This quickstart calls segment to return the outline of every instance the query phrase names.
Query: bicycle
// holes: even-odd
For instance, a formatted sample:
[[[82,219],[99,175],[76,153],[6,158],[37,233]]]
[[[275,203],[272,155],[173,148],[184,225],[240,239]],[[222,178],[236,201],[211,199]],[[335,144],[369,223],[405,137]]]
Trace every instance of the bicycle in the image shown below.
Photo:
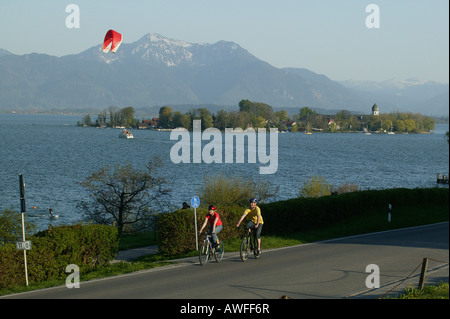
[[[210,233],[205,233],[206,237],[199,251],[199,259],[200,263],[202,266],[205,264],[214,257],[215,261],[219,263],[223,260],[224,252],[224,246],[222,242],[220,242],[218,246],[214,248],[212,241],[212,234]]]
[[[240,256],[241,260],[245,262],[248,258],[251,251],[253,251],[254,255],[256,259],[259,259],[260,255],[257,250],[258,247],[256,235],[256,231],[255,230],[252,234],[252,229],[250,228],[249,227],[248,232],[244,231],[244,232],[240,248]]]

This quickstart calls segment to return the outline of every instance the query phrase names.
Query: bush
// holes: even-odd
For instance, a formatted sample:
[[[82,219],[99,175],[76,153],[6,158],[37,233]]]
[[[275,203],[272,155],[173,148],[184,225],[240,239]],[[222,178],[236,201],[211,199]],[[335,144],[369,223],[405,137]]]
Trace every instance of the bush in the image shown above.
[[[337,195],[345,193],[354,192],[358,191],[358,185],[357,185],[353,183],[349,184],[345,183],[338,187],[333,186],[332,194],[337,194]]]
[[[331,195],[331,194],[333,187],[332,185],[327,183],[323,177],[320,177],[314,176],[306,181],[305,181],[300,189],[299,193],[299,197],[306,198],[314,198]]]
[[[18,240],[22,238],[21,214],[9,209],[5,209],[4,211],[0,211],[0,246],[9,243],[13,243]],[[36,226],[32,223],[25,220],[26,233],[32,233],[36,230]]]
[[[36,282],[54,279],[60,279],[66,277],[65,268],[70,264],[76,264],[80,269],[80,271],[87,271],[105,264],[114,258],[118,250],[118,235],[117,228],[111,226],[97,225],[85,225],[63,226],[53,227],[48,229],[28,238],[32,243],[32,249],[27,252],[28,276],[30,282]],[[10,288],[19,285],[24,284],[25,280],[24,271],[23,252],[15,249],[15,244],[8,244],[0,247],[0,288]]]
[[[250,177],[222,175],[215,175],[211,177],[207,176],[205,177],[204,184],[201,194],[202,202],[206,203],[213,204],[217,207],[232,207],[237,205],[244,206],[248,205],[248,200],[251,198],[257,198],[259,202],[263,202],[268,199],[276,195],[278,188],[272,189],[270,181],[266,180],[257,181]]]
[[[195,250],[195,232],[194,209],[181,209],[173,212],[161,214],[158,219],[158,242],[159,252],[166,255],[175,255],[184,253]],[[223,224],[223,229],[218,235],[220,240],[226,240],[238,236],[238,231],[235,226],[241,215],[244,209],[237,207],[232,208],[216,209]],[[207,209],[199,208],[196,210],[197,216],[197,229],[199,230],[205,219],[206,214],[208,213]],[[199,236],[199,247],[204,239]],[[207,232],[209,228],[204,228]],[[209,227],[208,223],[206,227]]]

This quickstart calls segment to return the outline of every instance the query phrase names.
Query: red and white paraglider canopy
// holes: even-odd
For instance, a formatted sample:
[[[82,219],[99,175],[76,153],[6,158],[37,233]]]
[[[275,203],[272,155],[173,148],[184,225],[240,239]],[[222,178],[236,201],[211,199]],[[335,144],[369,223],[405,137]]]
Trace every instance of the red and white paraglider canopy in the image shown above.
[[[122,42],[123,38],[121,34],[113,30],[109,30],[106,34],[104,39],[103,46],[103,52],[106,53],[110,50],[114,53],[116,52]]]

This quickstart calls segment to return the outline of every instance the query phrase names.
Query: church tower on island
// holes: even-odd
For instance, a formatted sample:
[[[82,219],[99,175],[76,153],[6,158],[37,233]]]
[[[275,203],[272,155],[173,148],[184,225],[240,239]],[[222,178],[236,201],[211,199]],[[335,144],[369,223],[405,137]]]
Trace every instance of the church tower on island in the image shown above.
[[[379,108],[375,103],[372,108],[372,115],[378,116],[380,114],[379,112]]]

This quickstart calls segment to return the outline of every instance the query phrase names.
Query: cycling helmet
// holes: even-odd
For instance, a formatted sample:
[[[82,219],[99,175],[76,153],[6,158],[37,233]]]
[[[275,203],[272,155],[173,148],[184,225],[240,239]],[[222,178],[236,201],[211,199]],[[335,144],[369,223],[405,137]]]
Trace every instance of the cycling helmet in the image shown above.
[[[208,205],[208,210],[216,210],[215,206],[214,205],[210,205],[209,207]]]
[[[255,198],[251,198],[249,201],[249,203],[258,203],[257,199]]]

